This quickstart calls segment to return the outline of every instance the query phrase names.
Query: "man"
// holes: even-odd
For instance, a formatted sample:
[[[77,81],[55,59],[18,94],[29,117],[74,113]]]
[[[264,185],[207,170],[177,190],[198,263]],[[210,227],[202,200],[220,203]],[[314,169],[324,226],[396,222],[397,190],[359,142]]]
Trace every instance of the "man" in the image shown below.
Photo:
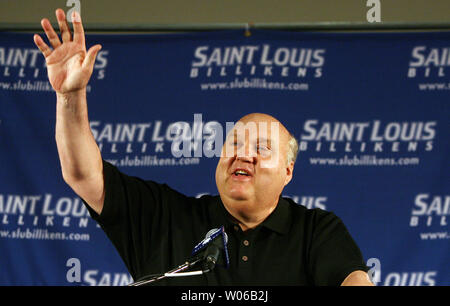
[[[166,185],[125,175],[112,165],[103,160],[89,127],[86,97],[86,86],[92,73],[96,55],[102,46],[96,45],[86,51],[84,33],[80,17],[76,12],[72,17],[74,33],[72,38],[63,10],[57,9],[56,14],[61,33],[62,43],[47,19],[43,19],[41,23],[53,50],[38,35],[34,35],[34,41],[46,59],[49,80],[57,95],[56,141],[64,179],[86,204],[93,218],[98,221],[115,246],[135,280],[149,274],[165,272],[184,262],[195,244],[212,228],[224,226],[229,238],[230,268],[219,267],[202,276],[171,280],[167,284],[221,285],[371,285],[360,251],[342,223],[334,214],[317,209],[309,210],[281,196],[282,190],[291,181],[298,147],[295,139],[279,121],[267,114],[251,114],[243,117],[228,135],[216,171],[216,183],[220,196],[204,196],[198,199],[180,194]]]

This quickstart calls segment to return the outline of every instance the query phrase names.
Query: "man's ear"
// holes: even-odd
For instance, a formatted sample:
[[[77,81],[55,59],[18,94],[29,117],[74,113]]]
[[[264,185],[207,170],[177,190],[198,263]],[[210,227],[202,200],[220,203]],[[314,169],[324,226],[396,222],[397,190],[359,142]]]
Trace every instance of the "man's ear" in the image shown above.
[[[288,166],[286,168],[286,177],[284,185],[285,186],[292,180],[294,167],[294,162],[290,162]]]

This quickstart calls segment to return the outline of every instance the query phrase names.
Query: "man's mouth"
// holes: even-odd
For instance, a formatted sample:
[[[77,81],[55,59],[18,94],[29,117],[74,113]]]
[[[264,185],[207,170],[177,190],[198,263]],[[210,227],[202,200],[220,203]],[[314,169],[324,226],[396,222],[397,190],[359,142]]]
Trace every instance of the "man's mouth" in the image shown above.
[[[232,172],[231,177],[232,181],[237,182],[247,182],[252,181],[254,173],[249,169],[237,168]]]
[[[247,171],[243,170],[236,170],[233,174],[233,175],[238,176],[242,175],[245,176],[250,176],[250,175]]]

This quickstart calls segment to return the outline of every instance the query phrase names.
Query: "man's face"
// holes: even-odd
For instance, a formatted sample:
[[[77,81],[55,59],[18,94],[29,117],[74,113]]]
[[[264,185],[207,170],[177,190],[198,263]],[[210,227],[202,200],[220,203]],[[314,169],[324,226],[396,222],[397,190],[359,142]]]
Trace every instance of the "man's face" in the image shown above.
[[[220,196],[227,209],[237,213],[249,216],[273,210],[284,187],[292,177],[293,165],[287,165],[287,153],[289,137],[287,130],[275,119],[267,115],[261,114],[252,114],[246,116],[239,121],[228,135],[222,150],[221,156],[216,169],[216,182]]]

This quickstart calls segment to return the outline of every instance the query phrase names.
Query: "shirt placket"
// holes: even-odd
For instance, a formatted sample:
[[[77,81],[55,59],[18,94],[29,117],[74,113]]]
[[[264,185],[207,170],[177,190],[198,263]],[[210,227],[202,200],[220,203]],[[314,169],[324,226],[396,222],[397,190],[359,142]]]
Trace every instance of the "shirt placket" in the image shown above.
[[[243,233],[239,227],[239,226],[235,225],[234,229],[237,233],[238,241],[238,269],[240,273],[246,275],[250,275],[251,269],[251,265],[253,260],[252,255],[252,240],[250,236]]]

